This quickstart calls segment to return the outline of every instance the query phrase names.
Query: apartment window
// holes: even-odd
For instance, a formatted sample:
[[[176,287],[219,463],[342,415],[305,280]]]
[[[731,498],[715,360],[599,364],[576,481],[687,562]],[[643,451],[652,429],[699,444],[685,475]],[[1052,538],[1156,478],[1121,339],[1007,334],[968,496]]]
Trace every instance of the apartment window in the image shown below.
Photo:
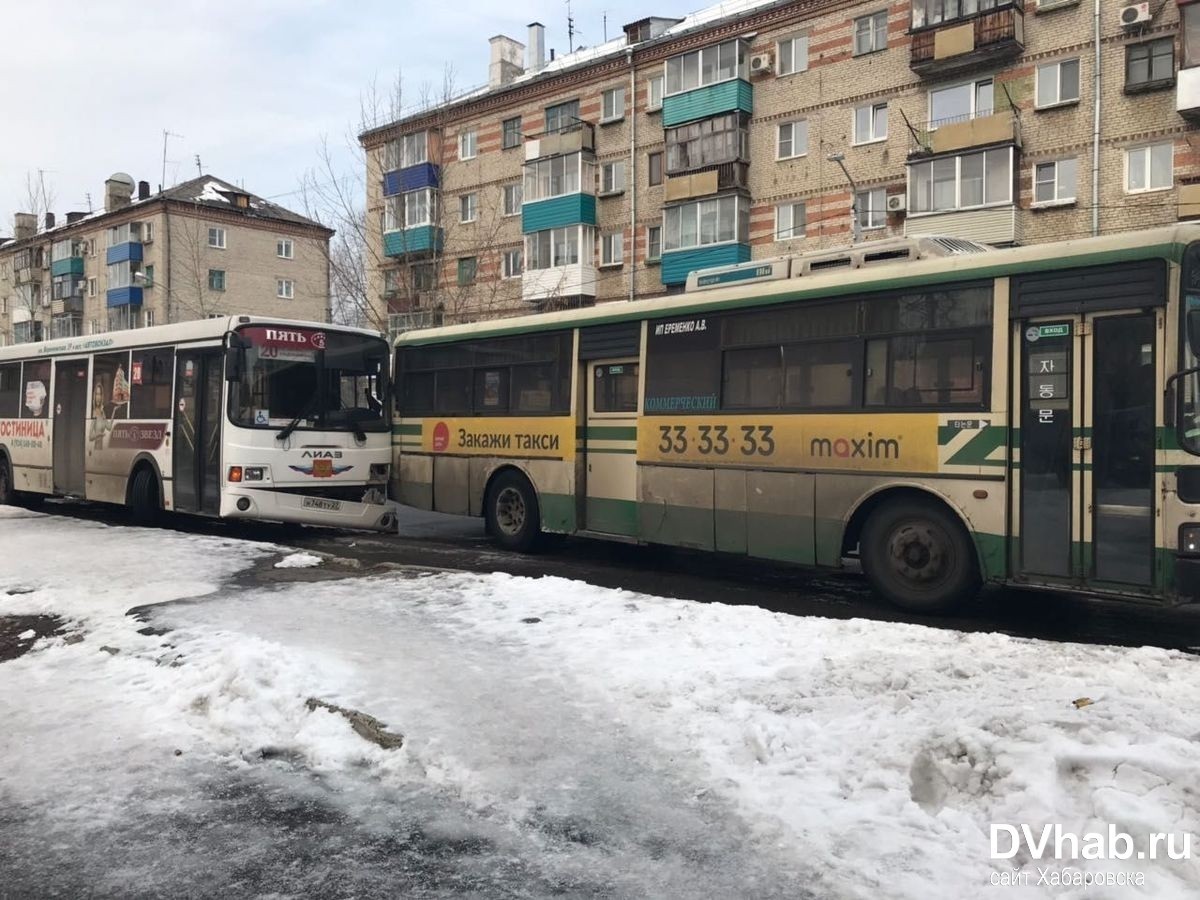
[[[745,76],[745,44],[736,39],[668,59],[666,65],[665,95],[671,95],[700,87]]]
[[[580,229],[574,225],[570,227],[546,230],[527,235],[525,263],[528,269],[537,270],[580,264]],[[587,228],[587,241],[594,241],[593,232]]]
[[[594,163],[583,160],[581,152],[547,158],[524,164],[524,178],[523,197],[526,203],[579,192],[581,184],[589,186],[589,193],[594,184],[595,174]]]
[[[624,160],[601,164],[601,194],[624,192],[625,188],[625,163]]]
[[[912,0],[912,25],[914,29],[941,24],[972,16],[977,13],[1011,5],[1011,0]],[[1041,7],[1048,6],[1049,0],[1039,0]]]
[[[397,295],[399,288],[400,272],[395,269],[388,269],[383,271],[383,290],[385,297]]]
[[[477,272],[477,257],[465,257],[457,259],[457,282],[459,286],[469,285],[475,281]]]
[[[885,140],[887,136],[887,103],[880,103],[856,108],[854,115],[854,144],[864,144]]]
[[[661,109],[663,100],[664,88],[664,76],[659,75],[650,78],[647,83],[648,105],[647,110],[652,111]]]
[[[854,55],[861,55],[885,49],[887,44],[887,34],[888,12],[884,10],[854,20]]]
[[[477,131],[474,129],[460,133],[458,139],[458,154],[460,160],[466,160],[474,158],[477,154]]]
[[[1012,202],[1012,150],[1008,147],[909,165],[909,208],[912,213],[937,212],[995,204]]]
[[[518,183],[503,186],[503,216],[515,216],[520,214],[522,203],[522,184]]]
[[[1188,4],[1179,7],[1181,47],[1181,68],[1190,68],[1200,65],[1200,7],[1193,4]]]
[[[620,266],[623,262],[623,233],[618,232],[601,235],[601,266]]]
[[[661,185],[663,181],[663,153],[660,151],[647,154],[647,163],[648,183],[650,186]]]
[[[1168,142],[1130,149],[1126,151],[1126,191],[1132,193],[1157,190],[1171,187],[1173,183],[1173,145]]]
[[[143,270],[144,278],[144,286],[151,289],[154,285],[155,268],[154,265],[150,264],[144,266]]]
[[[217,227],[210,227],[208,230],[208,246],[212,248],[222,249],[226,249],[226,229]]]
[[[107,286],[108,290],[130,287],[134,284],[134,276],[138,270],[138,263],[127,261],[119,263],[107,265]],[[41,284],[35,284],[30,286],[34,289],[33,298],[40,299]]]
[[[1037,108],[1043,108],[1077,102],[1080,96],[1079,59],[1069,59],[1037,66]]]
[[[432,189],[427,188],[401,195],[403,208],[403,220],[405,229],[432,224],[432,211],[434,202]]]
[[[1130,91],[1143,90],[1168,86],[1174,82],[1174,38],[1168,37],[1144,43],[1127,45],[1126,50],[1126,73],[1125,88]]]
[[[224,291],[226,288],[226,274],[224,270],[216,269],[208,269],[208,286],[210,290],[217,291]]]
[[[428,142],[426,132],[422,131],[402,136],[400,140],[401,155],[400,160],[400,168],[406,168],[427,162],[428,152]]]
[[[516,116],[502,121],[502,149],[509,149],[517,147],[522,144],[522,120],[520,116]]]
[[[672,251],[721,243],[746,242],[748,238],[748,200],[744,197],[733,195],[720,197],[664,208],[664,228],[665,232],[664,251]]]
[[[412,291],[417,294],[434,290],[437,279],[437,271],[433,263],[418,263],[411,266]]]
[[[144,309],[144,324],[147,328],[155,326],[155,320],[154,311],[151,309]]]
[[[579,117],[579,100],[573,100],[567,102],[547,107],[545,111],[545,133],[554,133],[577,126],[580,122]]]
[[[855,204],[859,227],[866,230],[886,227],[886,191],[882,188],[860,191],[855,194]]]
[[[991,116],[994,108],[994,87],[992,78],[986,78],[933,91],[929,93],[930,127],[936,129],[939,125],[967,121],[978,117]]]
[[[284,259],[293,259],[294,255],[294,245],[292,239],[279,239],[277,242],[277,257]]]
[[[1077,162],[1076,158],[1071,158],[1042,163],[1034,165],[1034,204],[1049,204],[1070,202],[1076,200]]]
[[[748,127],[749,117],[744,113],[730,113],[666,130],[666,152],[667,174],[675,174],[709,166],[748,159],[749,149]]]
[[[798,35],[777,42],[777,71],[780,76],[806,71],[808,67],[808,35]]]
[[[601,123],[617,121],[623,119],[625,106],[625,87],[620,87],[602,91]]]
[[[147,222],[142,223],[143,239],[142,237],[143,243],[152,243],[154,236],[154,228],[152,222],[147,221]]]
[[[646,258],[647,262],[661,260],[662,246],[662,225],[652,225],[646,227],[646,237],[647,241]]]
[[[87,280],[87,288],[89,297],[93,298],[97,296],[97,277],[89,277]]]
[[[807,121],[802,121],[783,123],[778,126],[777,133],[777,159],[781,160],[803,156],[807,154],[808,146],[808,128]]]
[[[476,221],[478,210],[478,194],[473,192],[460,196],[460,222],[467,223]]]
[[[793,202],[776,206],[775,229],[774,240],[783,241],[804,237],[806,224],[806,207],[804,202]]]
[[[504,251],[502,261],[502,274],[504,278],[509,279],[519,277],[522,273],[522,251],[519,249]]]
[[[137,222],[130,222],[107,229],[108,246],[111,247],[130,242],[142,242],[142,224]],[[223,241],[220,247],[224,246]],[[223,233],[223,229],[219,229]]]
[[[397,139],[385,143],[381,149],[380,163],[382,171],[389,172],[399,169],[401,156],[400,143]]]
[[[286,299],[290,300],[294,298],[294,281],[287,279],[277,279],[277,297],[281,299]]]

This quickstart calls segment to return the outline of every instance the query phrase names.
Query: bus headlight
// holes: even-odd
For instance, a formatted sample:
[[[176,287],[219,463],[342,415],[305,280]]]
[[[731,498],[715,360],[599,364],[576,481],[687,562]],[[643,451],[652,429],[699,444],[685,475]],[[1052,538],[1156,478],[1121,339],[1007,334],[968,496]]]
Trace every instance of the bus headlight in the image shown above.
[[[252,481],[256,481],[260,482],[265,480],[266,469],[263,467],[246,467],[244,470],[244,480],[248,482]]]
[[[1200,524],[1186,524],[1179,527],[1177,550],[1178,554],[1200,555]]]

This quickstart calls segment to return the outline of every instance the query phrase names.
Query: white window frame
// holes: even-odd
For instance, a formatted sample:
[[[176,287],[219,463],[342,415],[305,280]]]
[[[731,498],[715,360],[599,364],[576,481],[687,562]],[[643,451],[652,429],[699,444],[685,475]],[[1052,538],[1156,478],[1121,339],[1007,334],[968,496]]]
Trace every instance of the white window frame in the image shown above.
[[[397,227],[390,230],[402,230],[430,225],[433,223],[436,198],[432,188],[422,188],[417,190],[398,195],[400,202],[397,219]],[[414,214],[424,208],[424,217],[410,220],[410,214]],[[424,199],[423,207],[415,201],[416,195],[422,195]]]
[[[289,260],[294,259],[294,243],[292,239],[288,238],[281,238],[277,240],[277,257],[281,259],[285,259]]]
[[[88,297],[93,298],[97,296],[97,278],[93,276],[87,279],[88,291]]]
[[[600,268],[615,267],[623,266],[624,262],[623,255],[623,231],[601,234],[601,251]]]
[[[855,214],[859,219],[859,228],[863,231],[879,230],[887,227],[887,197],[885,188],[869,188],[857,192],[854,196]],[[865,210],[862,203],[865,198],[866,204]]]
[[[398,138],[385,142],[382,146],[380,154],[380,166],[382,171],[386,173],[398,170],[400,168],[401,156],[401,144]]]
[[[686,202],[664,208],[663,213],[663,253],[704,247],[724,245],[742,242],[742,225],[744,220],[748,230],[749,218],[749,202],[744,196],[736,194],[726,194],[721,196]],[[717,204],[717,239],[712,241],[703,241],[703,208],[709,204]],[[721,210],[727,208],[733,208],[733,236],[728,239],[720,239],[721,228],[720,223]],[[683,219],[685,215],[696,218],[696,243],[690,244],[683,243]],[[671,218],[678,215],[680,219],[679,240],[678,246],[669,246],[671,235]]]
[[[576,265],[591,266],[592,256],[595,242],[594,227],[573,225],[525,234],[525,254],[522,261],[526,271],[539,271]],[[539,235],[549,232],[550,265],[530,266],[530,258],[537,260],[537,254],[529,254],[529,242],[539,240]],[[569,245],[574,247],[575,260],[560,261],[558,250]]]
[[[470,192],[460,196],[460,223],[467,224],[477,221],[478,217],[478,192]]]
[[[478,146],[478,134],[476,129],[472,128],[459,133],[458,138],[458,156],[460,160],[468,160],[473,159],[477,156]]]
[[[776,44],[776,77],[785,77],[804,72],[808,70],[809,37],[808,33],[799,33],[779,40]],[[788,60],[787,71],[784,71],[784,59]]]
[[[778,205],[775,208],[775,228],[773,240],[778,242],[804,238],[806,235],[807,213],[805,201],[792,201]],[[802,220],[798,231],[795,222],[795,211],[798,206],[802,211]],[[783,224],[786,219],[787,225]]]
[[[1077,202],[1078,180],[1078,157],[1066,157],[1058,159],[1039,162],[1035,162],[1032,167],[1032,207],[1041,208],[1054,206],[1073,205]],[[1038,200],[1039,170],[1052,166],[1054,170],[1054,177],[1053,184],[1054,196],[1048,199]],[[1073,174],[1073,182],[1069,197],[1061,192],[1063,183],[1061,169],[1063,163],[1072,163],[1075,170]]]
[[[853,112],[852,124],[853,146],[859,146],[876,143],[885,142],[888,136],[888,105],[886,101],[881,103],[865,104],[855,108]],[[858,117],[861,110],[869,110],[870,134],[866,136],[859,134],[858,127]],[[882,134],[879,129],[880,117],[882,111]]]
[[[512,279],[521,278],[523,271],[523,248],[504,250],[502,257],[502,279]]]
[[[584,160],[582,153],[576,152],[562,156],[546,157],[525,163],[522,172],[523,186],[523,202],[528,203],[579,193],[586,188],[588,192],[594,189],[596,175],[594,161]],[[561,182],[562,191],[554,192],[553,186],[554,174],[553,170],[555,163],[562,163]],[[545,193],[540,192],[542,187],[547,188]]]
[[[665,87],[665,77],[662,73],[649,78],[647,82],[647,112],[651,112],[661,110]],[[657,92],[657,103],[655,98]]]
[[[623,193],[626,188],[626,165],[625,160],[616,160],[601,164],[601,195],[614,195]]]
[[[1161,141],[1160,142],[1127,148],[1124,154],[1124,178],[1125,194],[1141,194],[1169,190],[1174,187],[1174,141]],[[1170,181],[1166,185],[1153,186],[1151,177],[1152,173],[1153,147],[1168,146],[1171,151],[1171,160],[1169,170]],[[1146,187],[1134,188],[1130,187],[1130,159],[1135,154],[1144,154],[1145,162]]]
[[[147,308],[143,310],[144,320],[144,327],[154,327],[154,309]]]
[[[808,125],[807,120],[801,119],[788,122],[779,123],[776,129],[776,161],[782,161],[804,157],[808,152]],[[791,149],[786,155],[783,150],[785,129],[786,130]],[[802,137],[802,141],[797,140],[797,133]],[[802,143],[803,147],[798,150],[797,146]]]
[[[294,279],[277,278],[277,298],[290,300],[294,299]]]
[[[520,181],[502,186],[502,208],[504,217],[512,217],[520,215],[523,200],[522,195],[523,183]]]
[[[957,124],[956,116],[945,119],[935,119],[933,112],[933,98],[935,94],[954,90],[966,87],[970,89],[970,105],[969,119],[962,121],[971,121],[981,117],[978,102],[979,86],[986,82],[990,83],[992,88],[992,106],[987,112],[988,116],[993,115],[997,112],[996,105],[996,86],[994,77],[988,76],[961,82],[934,89],[930,89],[927,93],[928,130],[933,131],[937,129],[939,121],[945,124]]]
[[[1045,110],[1079,103],[1082,89],[1082,77],[1080,57],[1071,57],[1057,60],[1037,65],[1035,69],[1035,89],[1034,94],[1035,108],[1039,110]],[[1062,98],[1062,65],[1074,63],[1076,70],[1076,84],[1078,93],[1075,97],[1067,98]],[[1051,69],[1054,73],[1055,87],[1055,100],[1045,103],[1041,102],[1041,92],[1043,84],[1043,80]]]
[[[646,262],[653,262],[661,261],[663,241],[663,228],[662,224],[646,225]],[[657,231],[658,237],[658,251],[657,255],[651,255],[651,245],[652,247],[651,235],[653,231]]]
[[[915,180],[913,173],[919,167],[930,166],[932,187],[932,165],[937,161],[927,161],[913,164],[908,167],[908,177],[907,194],[908,205],[907,216],[911,219],[923,216],[1000,206],[1014,205],[1017,200],[1014,196],[1013,177],[1014,156],[1012,147],[1003,147],[986,150],[977,150],[960,154],[949,158],[955,161],[955,205],[947,209],[918,210],[915,201]],[[962,206],[962,158],[984,154],[983,175],[983,203]],[[987,154],[1007,153],[1009,177],[1004,181],[1009,190],[1007,198],[991,200],[987,198],[988,171],[987,166]]]
[[[219,249],[223,250],[227,249],[227,238],[226,229],[216,226],[209,226],[208,231],[208,247],[214,249]]]
[[[600,124],[612,123],[623,120],[625,115],[625,88],[621,86],[603,90],[601,96],[601,113]]]
[[[420,131],[400,136],[400,151],[399,168],[403,169],[428,162],[428,136],[426,131]]]
[[[746,78],[748,61],[748,49],[744,40],[740,38],[733,38],[722,42],[674,56],[664,62],[664,97],[677,95],[711,85]],[[722,76],[720,63],[721,47],[733,46],[733,69],[731,75]],[[704,80],[705,56],[710,53],[716,54],[717,63],[711,68],[715,76],[708,81]],[[692,57],[696,58],[696,84],[688,84],[686,76],[687,60]],[[675,60],[679,60],[680,76],[678,88],[671,90],[671,67]]]
[[[888,9],[876,11],[867,15],[857,17],[853,20],[852,31],[852,55],[856,57],[880,51],[887,48]],[[870,37],[870,46],[865,49],[860,49],[859,41],[860,23],[867,23],[867,33]],[[882,27],[880,27],[880,20],[882,16]]]

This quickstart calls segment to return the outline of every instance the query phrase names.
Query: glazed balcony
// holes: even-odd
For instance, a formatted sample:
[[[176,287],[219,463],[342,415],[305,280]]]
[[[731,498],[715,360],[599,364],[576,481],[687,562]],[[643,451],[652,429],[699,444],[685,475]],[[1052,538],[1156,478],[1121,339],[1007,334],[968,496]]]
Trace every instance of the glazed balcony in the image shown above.
[[[990,4],[983,0],[913,0],[912,9],[910,68],[920,76],[935,78],[976,68],[994,65],[998,62],[1020,55],[1024,49],[1024,0],[994,0]]]
[[[730,190],[748,190],[748,163],[739,161],[720,164],[701,171],[696,171],[685,174],[670,176],[665,179],[664,202],[670,202],[711,195]]]
[[[1020,119],[1012,109],[1001,109],[932,121],[912,129],[910,146],[909,159],[955,153],[971,149],[1010,144],[1020,148],[1021,144]]]

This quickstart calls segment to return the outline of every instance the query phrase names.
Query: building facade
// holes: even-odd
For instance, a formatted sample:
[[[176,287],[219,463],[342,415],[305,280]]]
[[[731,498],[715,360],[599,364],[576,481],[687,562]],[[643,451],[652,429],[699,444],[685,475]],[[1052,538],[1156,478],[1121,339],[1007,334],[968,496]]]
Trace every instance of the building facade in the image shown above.
[[[50,213],[40,222],[34,214],[17,213],[13,239],[0,242],[0,344],[84,335],[244,312],[293,319],[327,321],[329,316],[329,229],[212,176],[203,176],[152,195],[146,181],[136,185],[128,175],[116,174],[105,183],[105,210],[96,214],[68,213],[61,223]]]
[[[626,26],[619,40],[545,62],[543,27],[531,25],[528,47],[506,37],[493,37],[489,87],[361,135],[368,161],[368,225],[376,252],[372,291],[398,329],[681,291],[690,270],[900,235],[941,234],[1008,246],[1149,227],[1200,213],[1200,3],[1083,3],[1078,0],[919,0],[885,3],[837,0],[747,3],[731,16],[716,8],[683,19],[649,18]]]

